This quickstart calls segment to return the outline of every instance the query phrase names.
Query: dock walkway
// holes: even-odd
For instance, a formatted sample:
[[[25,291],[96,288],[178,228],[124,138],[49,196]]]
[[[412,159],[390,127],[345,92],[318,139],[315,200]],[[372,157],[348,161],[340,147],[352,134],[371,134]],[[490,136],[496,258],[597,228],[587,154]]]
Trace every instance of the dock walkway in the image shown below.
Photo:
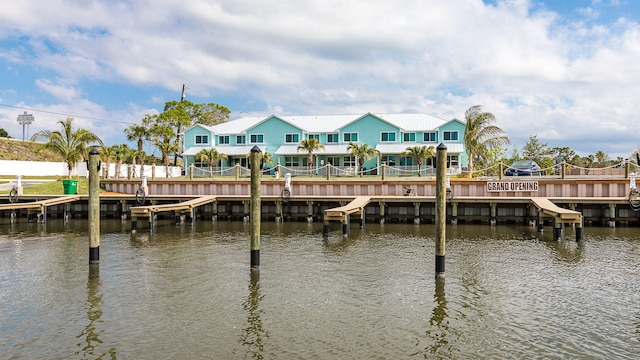
[[[215,202],[216,200],[216,196],[210,195],[206,195],[182,202],[166,204],[156,205],[139,206],[131,207],[132,225],[131,223],[132,232],[136,231],[138,217],[148,217],[151,229],[153,228],[156,213],[163,212],[174,212],[178,213],[189,212],[192,224],[195,219],[194,209],[200,206]]]
[[[67,204],[76,201],[80,199],[80,195],[69,195],[67,196],[58,197],[37,201],[20,203],[0,204],[0,211],[7,210],[12,211],[12,222],[15,217],[15,211],[22,209],[27,209],[29,214],[36,213],[42,222],[46,221],[46,210],[48,206],[53,206],[61,204]],[[29,216],[30,221],[32,216]]]
[[[349,229],[350,215],[360,215],[361,221],[361,228],[364,228],[365,216],[365,207],[371,200],[371,196],[358,196],[346,205],[334,208],[324,210],[324,224],[323,233],[326,237],[328,233],[328,222],[332,220],[337,220],[342,222],[343,226],[343,235],[348,236],[349,234]]]
[[[547,198],[537,197],[532,197],[531,200],[532,204],[538,209],[538,228],[541,232],[542,224],[542,217],[549,217],[553,219],[554,227],[554,239],[559,239],[563,224],[575,224],[577,229],[576,234],[576,239],[581,241],[583,228],[583,218],[580,212],[559,207]]]

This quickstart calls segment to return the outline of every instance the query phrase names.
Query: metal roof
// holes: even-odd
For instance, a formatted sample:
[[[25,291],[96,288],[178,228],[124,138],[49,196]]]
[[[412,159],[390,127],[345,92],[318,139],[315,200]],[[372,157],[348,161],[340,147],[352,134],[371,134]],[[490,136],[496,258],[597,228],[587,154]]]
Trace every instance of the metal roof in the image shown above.
[[[222,146],[214,146],[219,153],[231,156],[246,155],[250,154],[251,150],[255,145],[241,146],[237,146],[226,145]],[[194,146],[187,149],[183,152],[183,155],[193,155],[197,154],[200,150],[204,149],[208,149],[212,147],[209,147]],[[265,152],[266,146],[258,146],[262,152]]]
[[[300,116],[296,115],[288,116],[279,116],[271,115],[264,117],[252,116],[254,117],[245,117],[233,120],[213,126],[203,126],[216,134],[241,134],[260,123],[274,116],[293,125],[308,133],[326,133],[337,132],[343,127],[367,115],[376,116],[405,131],[416,131],[433,130],[450,121],[426,114],[418,114],[414,113],[406,114],[383,114],[365,113],[367,114],[334,115]]]

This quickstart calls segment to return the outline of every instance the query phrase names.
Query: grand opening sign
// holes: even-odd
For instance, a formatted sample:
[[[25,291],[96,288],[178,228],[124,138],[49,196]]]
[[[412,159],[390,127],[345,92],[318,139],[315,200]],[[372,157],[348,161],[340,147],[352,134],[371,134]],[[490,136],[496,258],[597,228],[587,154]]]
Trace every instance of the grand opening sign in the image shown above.
[[[487,192],[524,192],[529,191],[538,192],[538,181],[488,181],[487,184]]]

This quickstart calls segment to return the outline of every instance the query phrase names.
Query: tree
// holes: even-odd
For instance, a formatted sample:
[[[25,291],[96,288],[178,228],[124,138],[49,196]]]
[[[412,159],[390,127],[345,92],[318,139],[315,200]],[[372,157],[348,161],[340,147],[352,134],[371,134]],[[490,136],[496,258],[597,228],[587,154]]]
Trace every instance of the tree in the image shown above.
[[[359,145],[353,142],[349,142],[347,149],[350,153],[358,159],[358,161],[360,172],[360,176],[363,176],[363,172],[362,168],[364,163],[367,159],[371,158],[380,154],[380,152],[374,148],[370,148],[368,144]]]
[[[151,135],[148,127],[144,125],[149,123],[143,120],[142,125],[135,124],[125,128],[125,132],[128,141],[136,141],[137,145],[137,151],[133,153],[132,163],[135,171],[135,167],[136,159],[140,159],[141,168],[144,169],[144,158],[146,154],[143,149],[144,140],[149,140]],[[148,117],[149,115],[145,115]]]
[[[201,124],[209,126],[225,122],[229,120],[230,110],[224,106],[213,103],[203,104],[196,104],[187,100],[181,101],[170,101],[165,103],[163,112],[148,120],[155,120],[157,125],[164,126],[171,128],[174,134],[171,140],[175,146],[174,165],[177,165],[178,152],[181,146],[179,134],[190,126],[197,124]]]
[[[596,165],[598,167],[606,167],[608,162],[609,158],[608,154],[603,151],[597,151],[594,156],[595,156],[596,161],[594,165]]]
[[[436,149],[432,146],[427,147],[426,145],[421,146],[407,147],[405,152],[401,154],[415,159],[418,165],[418,176],[421,176],[421,171],[424,159],[427,159],[436,156]]]
[[[0,137],[10,138],[10,137],[7,132],[4,128],[0,128]]]
[[[318,139],[314,138],[309,138],[307,139],[303,139],[297,147],[297,151],[303,150],[308,153],[308,160],[309,176],[312,176],[313,154],[314,151],[325,148],[323,144],[320,143]]]
[[[98,136],[86,129],[73,130],[73,118],[69,117],[65,120],[61,120],[56,123],[62,126],[61,131],[56,131],[42,130],[33,135],[31,139],[33,141],[43,140],[47,141],[44,145],[45,148],[61,156],[67,164],[68,170],[68,178],[71,179],[72,169],[77,162],[88,159],[88,146],[95,144],[103,145],[102,141]]]
[[[492,147],[506,145],[510,143],[510,141],[502,129],[492,124],[497,120],[491,112],[481,112],[481,105],[474,105],[465,112],[465,117],[466,121],[464,139],[465,146],[468,159],[468,170],[471,178],[473,175],[473,165],[474,161],[481,161],[486,160],[488,151]]]
[[[116,160],[115,173],[115,177],[116,179],[120,178],[121,174],[122,164],[125,159],[130,158],[131,154],[131,149],[125,144],[119,144],[111,146],[115,162]]]
[[[221,159],[226,159],[229,157],[225,154],[219,153],[217,149],[213,148],[204,149],[200,150],[195,156],[195,158],[202,162],[206,162],[209,166],[210,175],[213,179],[213,165]]]
[[[115,158],[115,153],[116,149],[111,146],[103,146],[101,151],[100,152],[101,162],[102,160],[105,164],[105,178],[109,178],[109,174],[111,161]]]
[[[544,164],[548,164],[551,158],[552,150],[548,148],[547,143],[542,143],[538,140],[537,135],[530,135],[527,143],[523,147],[522,151],[522,155],[527,159],[534,160],[543,167],[545,167]]]

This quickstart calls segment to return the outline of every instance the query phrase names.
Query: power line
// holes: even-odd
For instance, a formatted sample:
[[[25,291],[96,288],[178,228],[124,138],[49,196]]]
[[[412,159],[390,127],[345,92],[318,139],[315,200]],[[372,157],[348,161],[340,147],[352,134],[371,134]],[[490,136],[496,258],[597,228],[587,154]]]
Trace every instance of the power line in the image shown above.
[[[132,125],[137,123],[126,122],[124,121],[111,120],[93,117],[87,116],[69,114],[50,111],[31,108],[27,107],[10,105],[6,104],[1,104],[0,102],[0,106],[18,109],[26,110],[34,112],[46,113],[48,114],[59,115],[68,117],[77,118],[100,121],[117,123],[128,124]]]

